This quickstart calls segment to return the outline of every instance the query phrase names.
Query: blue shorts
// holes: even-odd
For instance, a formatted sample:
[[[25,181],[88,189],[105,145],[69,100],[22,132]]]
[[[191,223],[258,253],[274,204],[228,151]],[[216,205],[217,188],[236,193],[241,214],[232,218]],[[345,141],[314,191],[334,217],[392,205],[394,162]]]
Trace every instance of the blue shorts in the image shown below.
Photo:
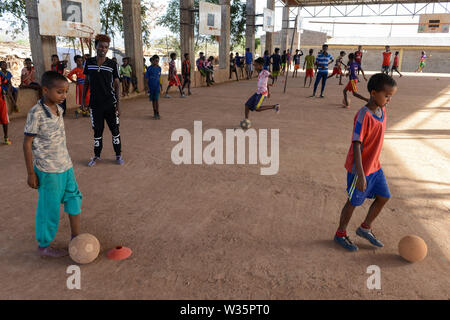
[[[366,198],[374,199],[376,195],[387,198],[390,198],[391,196],[387,182],[382,169],[380,168],[379,170],[373,173],[366,177],[366,190],[363,192],[356,188],[357,174],[355,173],[347,172],[347,190],[348,196],[350,203],[354,206],[358,206],[362,205]]]
[[[127,82],[131,82],[131,77],[126,76],[122,76],[124,77],[122,78],[127,80]]]
[[[266,96],[262,94],[255,93],[255,94],[251,96],[245,104],[245,106],[250,107],[248,108],[252,111],[259,109]]]
[[[159,100],[160,92],[160,88],[154,89],[151,88],[149,91],[149,100],[152,101],[157,101]]]

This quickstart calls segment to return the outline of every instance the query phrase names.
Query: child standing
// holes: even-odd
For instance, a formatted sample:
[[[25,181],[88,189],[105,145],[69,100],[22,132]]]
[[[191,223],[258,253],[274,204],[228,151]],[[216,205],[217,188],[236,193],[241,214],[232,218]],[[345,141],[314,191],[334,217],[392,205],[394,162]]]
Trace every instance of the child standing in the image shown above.
[[[7,65],[6,61],[1,61],[0,64],[0,72],[6,80],[7,81],[5,85],[2,85],[2,89],[6,99],[6,97],[8,97],[12,103],[14,108],[14,112],[19,112],[18,106],[17,105],[18,89],[12,86],[11,80],[13,76],[7,69]]]
[[[85,76],[83,66],[83,58],[79,55],[74,56],[74,62],[76,63],[77,67],[70,71],[70,72],[67,76],[68,79],[73,82],[76,82],[76,103],[79,107],[75,112],[76,119],[80,113],[84,117],[88,117],[90,112],[81,110],[83,91]],[[85,101],[85,105],[88,106],[89,104],[89,99],[90,91],[88,90],[86,94]],[[74,74],[76,76],[76,80],[73,79]]]
[[[339,76],[339,85],[342,85],[342,77],[343,73],[342,70],[342,66],[343,64],[344,68],[348,67],[342,61],[346,53],[343,51],[341,51],[339,57],[336,59],[335,66],[334,66],[332,74],[329,76],[327,77],[330,78],[334,76],[334,75]]]
[[[145,77],[147,79],[149,91],[149,100],[152,101],[154,115],[153,119],[158,120],[160,119],[159,110],[159,106],[160,84],[161,68],[159,65],[159,55],[155,55],[150,59],[151,65],[147,69]]]
[[[132,69],[130,65],[129,64],[129,59],[125,56],[122,60],[123,63],[120,68],[120,75],[122,79],[122,89],[123,91],[122,96],[129,95],[129,89],[131,81]]]
[[[264,52],[264,70],[266,70],[270,72],[270,57],[269,52],[270,51],[266,50]]]
[[[246,48],[245,58],[246,70],[247,76],[247,80],[249,80],[252,78],[253,70],[253,55],[249,48]]]
[[[314,72],[315,58],[313,54],[314,50],[312,49],[309,50],[309,55],[306,56],[305,59],[303,67],[303,70],[305,70],[305,64],[306,66],[306,72],[304,82],[304,87],[306,87],[306,81],[309,76],[310,79],[308,88],[310,87],[312,82],[312,78],[314,77]]]
[[[179,90],[181,97],[181,98],[185,98],[185,96],[182,90],[180,81],[177,74],[176,66],[175,61],[176,57],[176,53],[171,53],[170,56],[171,60],[169,63],[169,72],[168,77],[169,83],[166,90],[165,97],[166,98],[170,98],[168,92],[171,86],[177,86]]]
[[[232,77],[232,73],[235,73],[236,77],[236,81],[239,81],[239,79],[236,66],[236,60],[233,53],[231,51],[230,56],[230,70],[229,79],[233,78]]]
[[[316,64],[318,69],[316,75],[316,79],[314,85],[313,93],[311,97],[315,97],[317,88],[320,81],[322,80],[322,84],[320,97],[323,98],[325,97],[323,95],[326,82],[328,75],[328,67],[334,60],[332,56],[327,52],[328,48],[328,45],[324,44],[322,47],[322,52],[318,54],[315,64]]]
[[[185,61],[184,59],[182,67],[183,85],[182,90],[184,93],[184,89],[187,84],[188,90],[188,95],[191,95],[190,84],[191,86],[191,79],[190,81],[191,73],[191,67],[190,62],[189,55],[190,54],[186,53],[184,55]],[[156,54],[154,57],[158,57],[158,61],[159,63],[159,58]]]
[[[349,56],[348,72],[345,76],[349,76],[349,81],[347,85],[344,89],[343,91],[344,99],[343,103],[345,108],[350,108],[349,104],[349,100],[347,96],[347,91],[353,92],[353,96],[354,96],[367,102],[370,100],[366,98],[357,93],[357,86],[358,78],[357,73],[360,71],[367,82],[367,78],[365,76],[364,72],[360,66],[355,60],[355,57],[353,53],[350,53]]]
[[[23,147],[28,177],[27,182],[30,187],[38,190],[39,196],[36,213],[36,238],[39,245],[38,252],[41,256],[56,257],[61,257],[68,254],[66,250],[50,248],[50,244],[53,240],[58,229],[60,214],[60,205],[64,203],[64,210],[69,216],[72,238],[80,234],[80,219],[82,195],[78,189],[71,160],[67,149],[63,117],[62,118],[63,109],[59,106],[67,96],[68,88],[68,81],[64,76],[56,72],[48,71],[43,74],[42,78],[43,98],[29,111],[24,131],[25,135]]]
[[[258,73],[257,89],[256,93],[251,96],[248,100],[245,105],[245,119],[248,119],[249,115],[249,111],[257,111],[257,112],[274,109],[278,113],[280,109],[280,104],[262,106],[262,102],[263,102],[266,96],[270,98],[270,94],[267,83],[269,78],[273,78],[267,70],[263,69],[264,64],[264,60],[261,56],[254,61],[254,65],[255,69]]]
[[[379,241],[371,231],[372,223],[379,214],[391,196],[379,159],[382,147],[386,125],[386,107],[397,90],[396,82],[389,76],[383,73],[372,75],[368,83],[368,90],[370,94],[369,102],[355,114],[353,130],[352,143],[349,149],[345,165],[347,172],[347,187],[348,199],[341,213],[339,226],[334,238],[337,243],[349,251],[355,251],[359,248],[350,240],[346,232],[347,227],[355,208],[363,204],[366,198],[376,199],[372,204],[364,221],[356,231],[357,235],[366,239],[374,246],[383,247],[383,243]]]
[[[385,52],[381,53],[383,54],[383,59],[382,68],[381,72],[386,74],[387,75],[389,74],[390,64],[391,53],[393,53],[390,50],[390,46],[385,46]]]
[[[402,75],[398,69],[399,65],[399,59],[398,55],[399,53],[397,50],[395,53],[393,64],[391,70],[391,77],[393,76],[393,72],[396,71],[400,76],[401,78],[402,76]]]
[[[274,53],[271,57],[272,63],[272,84],[277,81],[278,76],[280,75],[281,65],[281,57],[279,53],[280,49],[279,48],[275,48],[275,52]]]
[[[362,45],[358,46],[358,50],[354,53],[355,57],[355,62],[359,64],[360,68],[361,67],[362,61],[363,52],[362,50],[362,46],[360,46]],[[358,74],[359,76],[359,73]]]
[[[7,84],[7,79],[2,75],[4,74],[0,73],[0,125],[1,123],[3,127],[4,137],[4,144],[9,145],[13,144],[12,143],[8,137],[8,128],[9,120],[7,107],[6,102],[4,98],[3,86]]]
[[[239,68],[241,76],[241,79],[244,78],[244,66],[243,57],[239,55],[239,54],[237,51],[235,57],[236,67]]]
[[[300,58],[303,54],[302,50],[296,49],[296,52],[294,56],[293,55],[294,69],[292,78],[293,77],[294,79],[294,76],[297,77],[298,71],[300,68]]]

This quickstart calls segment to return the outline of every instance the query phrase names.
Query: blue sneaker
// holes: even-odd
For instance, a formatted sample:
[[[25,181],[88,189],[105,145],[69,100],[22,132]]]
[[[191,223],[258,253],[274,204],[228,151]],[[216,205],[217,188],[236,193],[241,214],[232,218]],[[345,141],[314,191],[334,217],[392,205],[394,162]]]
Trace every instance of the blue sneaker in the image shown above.
[[[376,239],[375,235],[373,234],[371,230],[367,231],[365,231],[360,227],[358,227],[357,231],[356,229],[356,234],[361,237],[366,239],[373,245],[379,247],[383,247],[384,245],[383,243]]]
[[[94,156],[93,159],[92,157],[88,164],[89,167],[91,167],[95,165],[97,161],[102,160],[98,157]]]
[[[344,248],[350,251],[357,251],[358,249],[358,247],[354,244],[351,241],[348,236],[342,237],[335,235],[334,240],[336,242]]]

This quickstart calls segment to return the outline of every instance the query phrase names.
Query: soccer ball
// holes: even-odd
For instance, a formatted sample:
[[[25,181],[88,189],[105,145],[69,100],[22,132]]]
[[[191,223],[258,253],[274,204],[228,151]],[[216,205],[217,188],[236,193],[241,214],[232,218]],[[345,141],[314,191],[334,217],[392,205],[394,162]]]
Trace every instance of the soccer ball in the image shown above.
[[[90,234],[86,233],[85,234],[81,234],[72,239],[69,245],[69,254],[72,260],[77,263],[84,264],[94,261],[97,257],[100,251],[100,244],[96,237]]]
[[[246,119],[245,119],[241,121],[240,124],[241,128],[245,130],[249,129],[250,127],[251,129],[251,124],[250,120]]]

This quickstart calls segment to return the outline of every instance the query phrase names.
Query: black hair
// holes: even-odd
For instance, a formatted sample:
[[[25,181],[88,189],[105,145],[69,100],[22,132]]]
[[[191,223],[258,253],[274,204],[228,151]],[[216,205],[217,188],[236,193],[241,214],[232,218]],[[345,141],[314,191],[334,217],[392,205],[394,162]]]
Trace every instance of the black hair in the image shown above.
[[[74,61],[76,64],[78,58],[79,60],[81,58],[82,60],[82,56],[78,55],[75,55],[74,57]]]
[[[340,51],[340,54],[344,54],[345,56],[345,51]]]
[[[23,61],[25,62],[29,61],[32,62],[31,58],[27,58]]]
[[[399,51],[397,51],[396,50],[395,55],[398,55],[399,53]]]
[[[280,50],[280,48],[275,48],[275,52],[281,51]]]
[[[348,56],[348,59],[355,59],[355,57],[354,53],[350,53]]]
[[[267,51],[266,49],[264,52],[264,55],[268,55],[269,53],[268,49]]]
[[[199,55],[204,55],[204,53],[202,52],[200,52]]]
[[[3,63],[7,64],[6,61],[0,61],[0,65],[4,64]]]
[[[190,53],[185,53],[184,56],[185,60],[189,54]]]
[[[373,89],[374,90],[378,92],[381,91],[385,89],[385,86],[389,86],[393,87],[398,86],[396,82],[393,78],[388,75],[384,73],[378,73],[371,76],[371,77],[368,82],[367,87],[367,88],[370,93]]]
[[[248,48],[246,48],[246,51],[250,51],[250,49]]]
[[[154,59],[159,59],[159,56],[155,54],[156,55],[153,55],[150,59],[151,63]]]
[[[324,44],[323,43],[322,48],[327,47],[328,49],[328,45],[327,44]]]
[[[310,50],[309,48],[309,52],[313,52],[315,50],[311,48]]]
[[[59,56],[56,54],[52,54],[51,58],[56,57],[59,59]]]
[[[66,77],[59,73],[54,71],[46,71],[42,76],[41,82],[41,86],[50,89],[54,87],[56,82],[59,81],[68,81]]]
[[[255,58],[254,62],[261,65],[264,65],[264,59],[261,57],[260,57],[256,59]]]
[[[174,59],[172,58],[176,56],[176,55],[175,51],[174,53],[173,51],[170,55],[170,58]]]

